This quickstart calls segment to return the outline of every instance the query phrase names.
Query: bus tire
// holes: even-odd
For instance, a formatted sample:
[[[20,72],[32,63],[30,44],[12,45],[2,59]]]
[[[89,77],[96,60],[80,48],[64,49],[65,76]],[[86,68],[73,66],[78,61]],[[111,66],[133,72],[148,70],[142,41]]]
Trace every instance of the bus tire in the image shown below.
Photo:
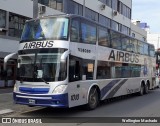
[[[145,85],[144,92],[146,94],[150,93],[149,92],[149,85],[148,83]]]
[[[97,89],[95,88],[91,88],[91,89],[89,93],[88,100],[88,104],[86,105],[86,109],[89,110],[93,110],[97,107],[99,103],[99,99]]]
[[[140,90],[138,94],[140,96],[142,96],[144,93],[144,86],[145,85],[141,84]]]

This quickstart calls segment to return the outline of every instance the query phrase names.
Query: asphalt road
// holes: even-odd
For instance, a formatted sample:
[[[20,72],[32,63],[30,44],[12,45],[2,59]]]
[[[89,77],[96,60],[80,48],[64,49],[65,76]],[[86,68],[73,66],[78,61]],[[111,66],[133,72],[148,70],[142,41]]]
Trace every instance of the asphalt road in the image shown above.
[[[108,101],[106,101],[100,104],[100,106],[96,109],[91,111],[87,111],[82,107],[78,107],[67,109],[44,108],[42,107],[31,107],[20,105],[15,105],[13,102],[12,97],[12,93],[8,93],[0,94],[0,110],[5,109],[11,109],[14,111],[11,113],[0,115],[2,117],[16,117],[23,118],[21,117],[38,118],[44,118],[45,122],[50,122],[55,123],[51,126],[57,126],[62,125],[66,126],[78,125],[97,126],[95,122],[99,123],[98,125],[106,126],[106,125],[106,124],[107,123],[102,123],[107,121],[108,118],[116,122],[117,117],[130,119],[128,118],[132,117],[136,118],[140,117],[141,118],[146,117],[153,118],[160,117],[160,89],[155,89],[157,90],[151,90],[149,94],[142,96],[133,95],[126,97],[119,98]],[[118,124],[114,123],[109,123],[107,126],[124,126],[124,125],[129,126],[135,125],[138,126],[151,126],[149,125],[159,126],[160,124],[145,124],[139,123],[135,124],[129,123],[131,124],[126,124],[122,123]],[[50,125],[49,123],[46,125]]]

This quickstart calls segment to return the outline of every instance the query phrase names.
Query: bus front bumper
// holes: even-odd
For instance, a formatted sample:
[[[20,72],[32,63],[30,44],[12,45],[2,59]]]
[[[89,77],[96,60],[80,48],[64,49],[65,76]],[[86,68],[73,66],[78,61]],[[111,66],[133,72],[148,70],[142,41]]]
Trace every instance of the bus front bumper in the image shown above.
[[[67,108],[69,107],[68,102],[68,94],[66,93],[67,94],[51,95],[36,95],[28,94],[24,94],[13,92],[13,97],[14,101],[16,104],[20,104],[32,106],[37,106],[52,107]]]

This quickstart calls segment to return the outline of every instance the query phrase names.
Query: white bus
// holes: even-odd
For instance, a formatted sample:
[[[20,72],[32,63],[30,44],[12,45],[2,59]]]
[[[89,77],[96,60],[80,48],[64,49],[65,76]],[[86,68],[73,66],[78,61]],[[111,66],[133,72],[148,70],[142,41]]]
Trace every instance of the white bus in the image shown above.
[[[32,106],[61,107],[71,107],[85,105],[89,109],[95,109],[100,101],[103,100],[133,93],[139,93],[139,95],[147,94],[149,90],[154,88],[155,84],[155,80],[154,73],[156,65],[154,47],[153,45],[146,43],[103,26],[83,17],[75,15],[55,15],[57,16],[52,16],[35,19],[26,22],[22,35],[19,48],[18,55],[17,76],[17,80],[14,89],[14,100],[16,104],[22,104]]]

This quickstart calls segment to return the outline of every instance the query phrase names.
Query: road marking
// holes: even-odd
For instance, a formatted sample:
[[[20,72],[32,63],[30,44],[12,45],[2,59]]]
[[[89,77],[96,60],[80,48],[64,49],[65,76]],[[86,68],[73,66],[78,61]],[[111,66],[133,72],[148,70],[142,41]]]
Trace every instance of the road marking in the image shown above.
[[[14,111],[10,109],[3,109],[5,110],[0,110],[0,115],[7,114],[8,113],[12,113]]]

